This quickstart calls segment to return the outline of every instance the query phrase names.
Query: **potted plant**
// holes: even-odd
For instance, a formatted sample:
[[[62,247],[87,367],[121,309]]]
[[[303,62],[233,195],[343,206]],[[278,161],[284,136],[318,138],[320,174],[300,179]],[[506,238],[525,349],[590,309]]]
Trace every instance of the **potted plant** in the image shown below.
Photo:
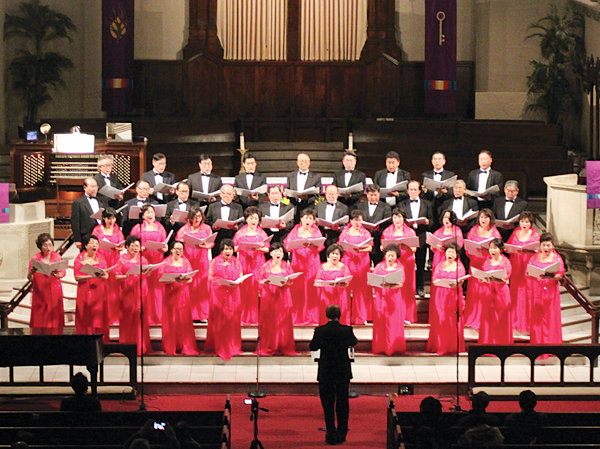
[[[63,70],[73,68],[73,61],[59,53],[47,50],[47,43],[61,39],[65,39],[72,43],[72,39],[69,33],[75,31],[76,27],[70,18],[65,15],[52,10],[48,5],[42,5],[39,0],[32,0],[28,2],[20,2],[18,15],[5,14],[4,33],[5,40],[15,37],[20,37],[24,45],[18,50],[16,55],[10,62],[8,70],[12,80],[12,87],[21,95],[27,106],[26,124],[37,124],[39,107],[52,100],[49,89],[65,85],[62,75]]]
[[[527,82],[529,102],[525,110],[532,111],[543,111],[546,115],[546,122],[550,124],[562,123],[570,115],[580,116],[583,88],[583,77],[585,64],[584,19],[580,14],[574,12],[568,3],[563,14],[559,13],[556,4],[552,4],[548,15],[529,25],[527,29],[532,31],[525,39],[539,39],[542,60],[531,60],[530,64],[533,68],[532,74],[527,77]]]

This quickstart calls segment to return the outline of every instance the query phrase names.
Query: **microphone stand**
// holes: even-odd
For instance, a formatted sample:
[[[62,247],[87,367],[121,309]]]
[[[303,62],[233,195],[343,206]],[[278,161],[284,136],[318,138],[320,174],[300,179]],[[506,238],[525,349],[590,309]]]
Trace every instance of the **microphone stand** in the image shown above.
[[[354,292],[352,291],[351,290],[349,294],[350,298],[350,325],[353,325],[353,312]],[[354,398],[358,398],[360,395],[357,391],[351,388],[350,389],[348,395],[348,397],[352,399]]]
[[[457,252],[456,265],[456,277],[455,275],[456,283],[456,322],[457,326],[456,335],[456,345],[457,343],[456,352],[456,402],[454,407],[451,411],[458,412],[462,412],[462,409],[460,405],[460,393],[459,370],[459,363],[460,359],[459,356],[460,334],[460,325],[461,321],[460,312],[460,304],[459,295],[461,288],[458,283],[458,268],[459,258]],[[457,229],[456,220],[453,219],[451,214],[451,222],[454,228],[454,232],[455,242],[457,242]]]
[[[258,407],[258,403],[254,399],[259,398],[263,398],[267,396],[265,392],[261,391],[259,388],[259,375],[260,353],[261,344],[260,343],[260,333],[261,322],[260,318],[261,304],[261,295],[259,290],[258,303],[258,314],[257,339],[256,362],[256,380],[255,391],[249,391],[248,396],[253,399],[253,405],[256,402],[257,410],[256,409],[255,432],[255,441],[257,441],[257,429]],[[261,448],[262,444],[258,442]]]
[[[144,317],[143,294],[143,283],[142,260],[143,256],[142,247],[143,225],[143,219],[140,223],[140,242],[139,265],[140,268],[139,281],[140,317],[141,349],[140,353],[141,369],[141,381],[140,385],[141,401],[139,411],[147,411],[147,407],[145,403],[144,386]]]

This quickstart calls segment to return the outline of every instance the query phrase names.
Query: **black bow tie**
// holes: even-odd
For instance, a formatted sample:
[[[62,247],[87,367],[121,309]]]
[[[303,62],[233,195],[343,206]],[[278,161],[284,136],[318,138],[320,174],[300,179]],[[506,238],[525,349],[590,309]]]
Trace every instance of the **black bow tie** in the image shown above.
[[[346,170],[345,173],[347,174],[351,174],[354,172],[351,170]]]
[[[222,207],[230,207],[230,204],[228,204],[222,203]]]
[[[187,202],[179,200],[179,204],[184,204]]]
[[[420,201],[418,199],[412,200],[411,198],[410,203],[417,203]]]
[[[513,199],[506,199],[506,202],[514,203],[516,201]]]
[[[92,196],[86,194],[86,197],[89,199],[97,200],[97,199],[96,197],[92,197]]]
[[[463,197],[457,197],[459,198],[454,198],[454,201],[462,201],[463,199]]]
[[[280,205],[280,203],[275,203],[271,202],[271,206],[274,207],[279,207]]]
[[[163,176],[163,174],[162,173],[154,172],[154,175],[157,176]]]
[[[327,206],[335,206],[335,203],[329,203],[328,201]]]
[[[434,174],[438,175],[442,175],[443,171],[443,170],[441,171],[437,172],[439,171],[434,171]]]
[[[103,175],[104,178],[109,179],[110,179],[110,175]]]
[[[485,174],[489,172],[489,168],[488,170],[480,170],[481,175],[482,174]]]
[[[200,175],[209,177],[211,174],[209,173],[203,173]]]
[[[390,172],[392,171],[388,171],[388,174],[396,175],[396,171]]]
[[[303,172],[299,171],[298,174],[301,175],[306,175],[309,173],[307,172]]]

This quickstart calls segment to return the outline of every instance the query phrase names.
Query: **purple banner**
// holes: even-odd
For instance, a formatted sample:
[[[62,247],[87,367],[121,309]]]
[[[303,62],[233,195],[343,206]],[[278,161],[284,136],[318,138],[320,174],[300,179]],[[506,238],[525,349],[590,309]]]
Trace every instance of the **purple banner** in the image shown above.
[[[9,183],[0,183],[0,223],[9,223]]]
[[[586,182],[587,204],[587,209],[593,209],[600,208],[600,161],[586,161],[586,174],[587,178]]]
[[[457,44],[457,0],[425,0],[425,102],[424,107],[425,113],[436,114],[455,114],[457,102],[456,70]]]
[[[132,109],[134,65],[134,0],[102,0],[102,110],[106,112],[108,116],[119,116]]]

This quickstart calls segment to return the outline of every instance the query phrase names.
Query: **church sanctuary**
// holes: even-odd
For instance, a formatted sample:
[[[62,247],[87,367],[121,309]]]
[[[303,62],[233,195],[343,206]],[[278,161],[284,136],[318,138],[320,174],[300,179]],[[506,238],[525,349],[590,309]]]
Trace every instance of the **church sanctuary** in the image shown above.
[[[147,449],[316,448],[331,445],[387,449],[483,447],[587,449],[600,446],[600,9],[599,0],[0,0],[4,37],[0,53],[0,449]]]

